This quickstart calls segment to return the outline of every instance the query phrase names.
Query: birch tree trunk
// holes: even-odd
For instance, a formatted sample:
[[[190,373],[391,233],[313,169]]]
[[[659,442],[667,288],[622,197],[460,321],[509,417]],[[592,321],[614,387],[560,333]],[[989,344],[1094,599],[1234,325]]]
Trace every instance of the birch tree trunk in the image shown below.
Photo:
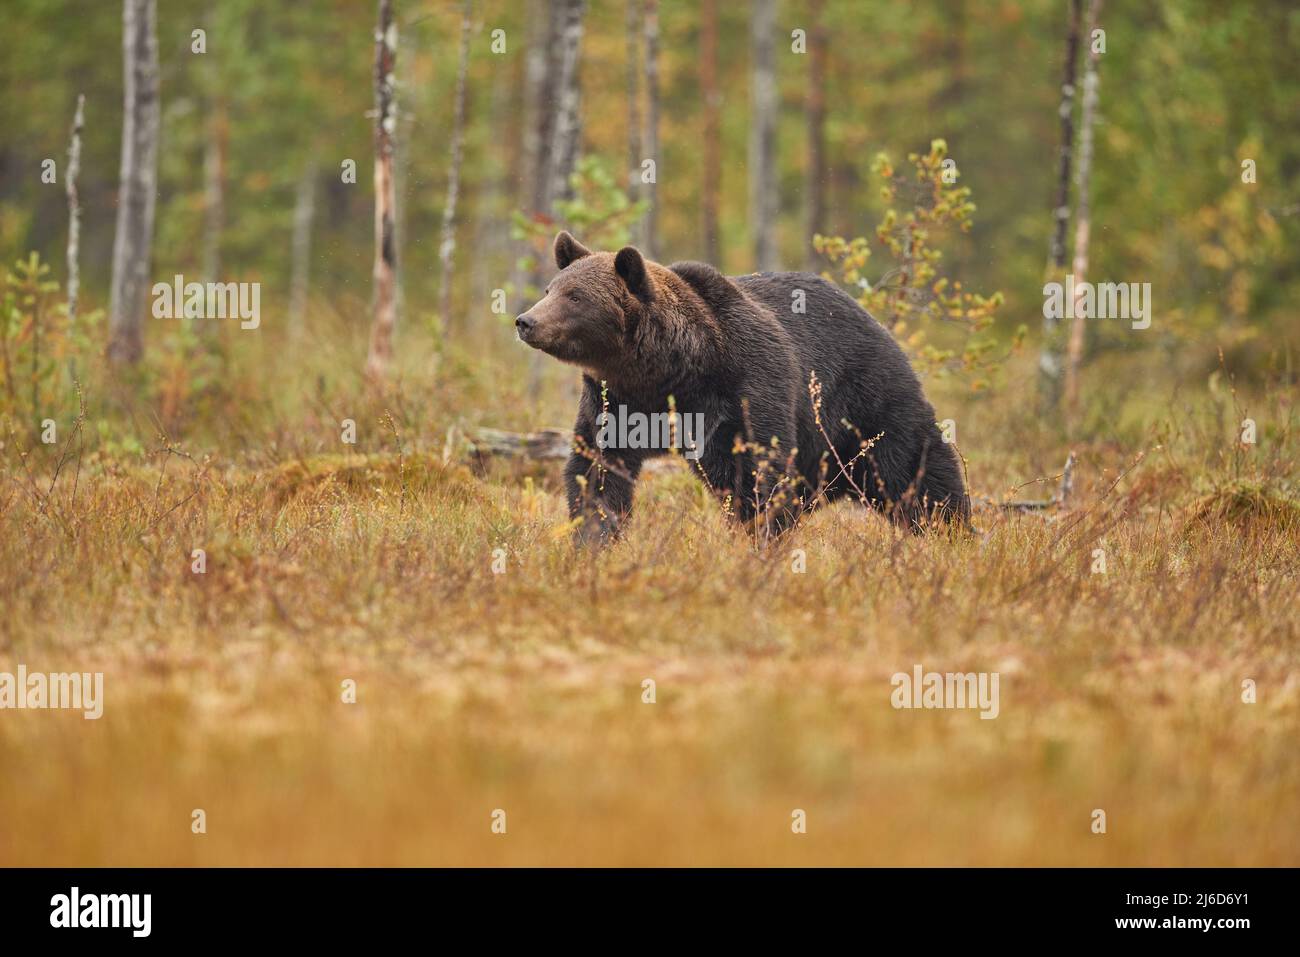
[[[472,20],[472,0],[463,0],[461,31],[447,195],[443,213],[440,248],[439,246],[440,272],[439,317],[445,330],[448,326],[450,313],[453,259],[455,247],[455,225],[463,152],[467,74]]]
[[[659,23],[658,0],[646,0],[644,15],[645,59],[645,74],[647,98],[646,123],[644,140],[647,157],[654,163],[654,175],[650,183],[643,183],[644,194],[649,201],[649,207],[645,217],[643,241],[645,254],[652,259],[657,259],[658,247],[658,223],[657,178],[659,170],[659,123],[660,101],[659,78]]]
[[[1077,300],[1081,295],[1089,265],[1090,229],[1090,180],[1094,149],[1094,126],[1099,99],[1099,54],[1091,45],[1091,33],[1098,25],[1102,0],[1089,0],[1086,37],[1090,45],[1085,68],[1081,109],[1079,154],[1077,170],[1077,200],[1074,256],[1072,266]],[[1085,319],[1077,301],[1070,329],[1065,373],[1064,396],[1067,427],[1072,430],[1077,421],[1079,401],[1079,375],[1085,343]]]
[[[297,185],[295,201],[291,247],[291,273],[288,323],[290,342],[296,342],[302,337],[310,279],[310,251],[314,216],[317,167],[314,162],[309,162],[305,167]]]
[[[777,207],[777,193],[775,164],[777,91],[776,87],[774,50],[775,0],[754,0],[751,11],[752,71],[751,95],[752,107],[749,153],[749,177],[751,217],[754,232],[755,268],[760,271],[772,270],[776,264],[775,224]]]
[[[396,255],[395,232],[394,137],[396,118],[394,81],[397,44],[397,29],[392,16],[392,0],[379,0],[375,45],[374,87],[375,105],[374,145],[375,149],[374,183],[375,195],[375,251],[373,272],[374,292],[373,318],[366,374],[375,381],[386,377],[391,366],[396,320]]]
[[[1081,0],[1070,0],[1066,44],[1066,53],[1059,111],[1061,137],[1059,152],[1057,191],[1047,274],[1059,279],[1066,266],[1067,256],[1066,242],[1069,218],[1069,189],[1073,139],[1073,110],[1080,25]],[[1054,410],[1059,400],[1061,373],[1060,345],[1056,319],[1043,316],[1043,340],[1039,359],[1040,389],[1045,408]]]
[[[474,249],[489,249],[488,256],[472,256],[470,262],[470,279],[474,297],[487,298],[495,288],[507,289],[517,294],[523,274],[519,267],[520,245],[501,224],[510,222],[513,212],[528,210],[531,196],[528,191],[529,163],[526,145],[531,114],[526,86],[527,69],[531,50],[513,58],[509,69],[492,71],[488,118],[492,138],[505,146],[505,162],[499,166],[499,179],[493,189],[473,191],[467,198],[474,206],[468,221],[474,222]],[[489,338],[495,342],[501,330],[488,323],[476,322],[464,325],[469,348],[479,350]],[[533,36],[530,24],[525,25],[526,42]],[[507,313],[511,319],[522,310]],[[510,277],[503,283],[501,278],[503,272]]]
[[[155,29],[156,17],[154,0],[123,0],[124,110],[119,192],[111,280],[108,359],[115,364],[131,365],[139,361],[143,351],[142,325],[148,291],[157,184],[158,138],[160,119],[158,52]]]
[[[542,129],[539,139],[538,192],[535,215],[549,219],[553,217],[555,200],[571,197],[570,177],[576,163],[581,131],[579,74],[578,70],[585,0],[551,0],[549,59],[546,63],[543,89],[554,91],[550,105],[544,98],[538,104],[538,121]],[[529,393],[534,399],[539,395],[547,364],[540,353],[533,351],[529,359]],[[550,268],[544,256],[536,263],[532,278],[534,286],[541,287],[544,271]]]
[[[717,0],[703,0],[701,15],[700,81],[704,104],[702,208],[702,227],[705,260],[721,270],[723,266],[719,227],[719,200],[721,173],[721,97],[718,85],[718,13]]]
[[[69,212],[69,228],[66,252],[67,272],[67,313],[69,329],[75,329],[79,294],[79,260],[80,210],[77,180],[79,175],[81,151],[81,136],[84,125],[84,94],[78,96],[71,134],[65,185]]]
[[[828,39],[824,18],[824,0],[812,0],[809,9],[810,24],[808,54],[809,59],[807,108],[808,112],[808,165],[806,179],[807,216],[805,245],[809,269],[818,269],[820,258],[812,246],[812,237],[824,231],[826,158],[825,154],[826,80],[826,62]]]
[[[641,138],[640,81],[642,30],[640,10],[642,0],[627,0],[625,16],[625,73],[627,110],[628,174],[628,198],[633,204],[642,196],[641,181],[641,165],[644,158]],[[633,244],[641,243],[640,223],[633,223],[631,229],[631,240]]]
[[[524,111],[521,183],[519,205],[535,218],[540,215],[544,192],[545,163],[543,156],[543,144],[549,143],[552,114],[544,92],[549,89],[555,36],[555,9],[529,5],[528,43],[525,61],[523,89]],[[536,284],[539,268],[527,269],[523,264],[532,251],[525,240],[520,247],[512,273],[511,283],[516,299],[510,315],[518,314],[530,305],[528,286]]]
[[[548,157],[555,117],[553,101],[561,22],[559,2],[550,0],[545,8],[534,6],[533,35],[530,39],[526,69],[526,92],[529,120],[526,124],[525,156],[531,187],[528,203],[534,214],[543,212],[548,186]]]
[[[523,82],[524,116],[522,144],[522,169],[520,205],[535,221],[543,215],[542,204],[545,198],[546,167],[545,150],[550,141],[550,132],[553,113],[545,93],[553,88],[554,62],[558,36],[558,6],[553,0],[546,5],[529,4],[528,39]],[[520,246],[511,275],[511,285],[515,299],[509,314],[515,315],[532,305],[532,294],[540,282],[542,259],[527,239]],[[541,357],[530,353],[528,360],[528,378],[531,395],[538,394],[543,373]]]
[[[546,169],[544,201],[541,206],[543,212],[550,214],[557,199],[569,199],[572,194],[570,178],[576,163],[581,132],[579,70],[579,58],[585,0],[555,0],[558,10],[558,54],[553,88],[556,92],[555,113],[549,145],[544,157]]]

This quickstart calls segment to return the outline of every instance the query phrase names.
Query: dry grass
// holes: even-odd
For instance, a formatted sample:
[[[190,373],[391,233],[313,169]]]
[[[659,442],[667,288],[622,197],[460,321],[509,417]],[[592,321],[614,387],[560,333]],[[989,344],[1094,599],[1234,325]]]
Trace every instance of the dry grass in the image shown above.
[[[74,502],[69,469],[46,500],[10,449],[0,480],[0,669],[104,671],[107,705],[99,722],[68,712],[0,711],[0,863],[90,865],[283,864],[947,864],[1294,865],[1300,862],[1298,570],[1300,542],[1286,446],[1236,486],[1242,452],[1217,460],[1190,436],[1174,436],[1129,472],[1135,450],[1100,443],[1083,451],[1074,508],[1047,516],[978,512],[979,535],[900,537],[882,520],[847,505],[820,512],[776,547],[762,552],[728,525],[687,475],[670,471],[645,482],[629,539],[596,559],[570,549],[554,481],[522,482],[507,468],[482,477],[435,454],[320,456],[262,466],[206,465],[166,453],[132,463],[105,457],[83,462]],[[1001,715],[892,709],[890,676],[920,663],[928,670],[999,671]],[[983,458],[976,490],[997,495],[1037,466],[1033,454]],[[207,811],[208,834],[190,834],[191,809]],[[492,809],[508,811],[508,834],[490,833]],[[791,809],[808,812],[808,834],[791,834]],[[1107,810],[1108,834],[1090,833],[1092,809]],[[191,573],[191,549],[207,550],[207,574]],[[358,704],[340,701],[345,677],[358,682]],[[1258,683],[1258,704],[1241,702],[1244,678]],[[657,703],[640,701],[645,678],[657,682]],[[1095,548],[1106,550],[1107,573],[1091,573]],[[793,549],[806,552],[807,573],[792,571]],[[507,553],[505,573],[491,571],[496,548]]]

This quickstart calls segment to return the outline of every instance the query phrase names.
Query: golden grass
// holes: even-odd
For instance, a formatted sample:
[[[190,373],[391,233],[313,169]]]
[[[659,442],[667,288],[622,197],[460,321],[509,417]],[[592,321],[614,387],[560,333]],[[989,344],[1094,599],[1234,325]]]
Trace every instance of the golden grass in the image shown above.
[[[851,505],[823,510],[773,548],[757,550],[680,471],[647,478],[628,539],[596,558],[571,549],[555,482],[519,482],[506,470],[481,476],[432,454],[319,456],[264,467],[208,466],[166,455],[129,466],[105,457],[85,464],[74,503],[65,474],[48,501],[10,456],[0,489],[0,669],[104,671],[106,711],[98,722],[60,711],[0,711],[0,865],[930,864],[1293,865],[1300,863],[1297,591],[1300,533],[1283,486],[1265,477],[1269,506],[1244,508],[1234,493],[1212,507],[1192,490],[1201,466],[1166,449],[1115,482],[1132,453],[1101,445],[1084,455],[1073,509],[1044,516],[977,512],[978,535],[908,537]],[[999,671],[1001,715],[892,709],[890,676],[920,663],[929,671]],[[983,468],[1002,486],[1034,466],[1025,458]],[[791,834],[792,809],[808,812],[808,834]],[[1090,832],[1092,809],[1107,811],[1108,834]],[[207,811],[207,834],[190,833],[193,808]],[[207,573],[191,573],[193,548],[207,550]],[[490,813],[507,811],[508,833],[492,834]],[[345,678],[358,682],[357,704],[340,700]],[[1258,703],[1242,703],[1245,678],[1257,682]],[[657,702],[641,703],[644,679],[656,681]],[[1105,549],[1106,574],[1091,572],[1096,548]],[[493,574],[493,550],[505,549],[505,573]],[[794,549],[806,552],[806,573],[791,570]]]
[[[1284,532],[1293,530],[1300,525],[1300,503],[1287,497],[1268,485],[1257,482],[1234,480],[1200,497],[1189,506],[1189,517],[1193,522],[1213,528],[1222,525],[1234,526],[1246,530],[1262,525],[1276,528]]]

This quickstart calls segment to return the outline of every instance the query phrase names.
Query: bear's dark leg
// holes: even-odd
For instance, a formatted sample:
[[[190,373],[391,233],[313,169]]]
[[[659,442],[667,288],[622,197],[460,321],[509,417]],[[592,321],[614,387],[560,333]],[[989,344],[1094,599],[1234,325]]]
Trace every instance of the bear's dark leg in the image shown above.
[[[927,445],[922,475],[915,483],[917,508],[923,521],[941,520],[956,525],[965,526],[969,524],[970,514],[970,502],[963,478],[960,460],[953,446],[943,443],[941,439],[937,442]]]
[[[584,375],[583,390],[574,429],[574,451],[568,459],[564,472],[566,495],[571,520],[582,519],[575,532],[575,540],[580,545],[603,545],[619,536],[631,512],[634,486],[641,466],[640,457],[622,450],[616,455],[599,447],[597,435],[602,407],[601,389],[592,378]],[[611,396],[611,403],[617,407],[618,401]]]
[[[620,535],[631,513],[634,484],[640,468],[639,460],[625,460],[599,456],[598,450],[592,450],[595,460],[577,451],[569,457],[564,474],[570,519],[582,519],[575,531],[575,540],[579,545],[598,546],[606,544]]]
[[[720,430],[720,440],[710,443],[703,464],[710,481],[717,490],[731,492],[734,516],[764,541],[774,539],[797,522],[801,508],[797,473],[793,462],[795,430],[792,407],[777,411],[774,404],[752,400],[746,404],[747,413],[740,428],[731,427]]]
[[[895,446],[878,446],[872,450],[856,479],[874,506],[882,508],[892,520],[914,532],[921,532],[937,520],[965,525],[969,520],[969,499],[965,491],[955,451],[940,439],[932,441],[927,436],[911,459],[905,458]]]

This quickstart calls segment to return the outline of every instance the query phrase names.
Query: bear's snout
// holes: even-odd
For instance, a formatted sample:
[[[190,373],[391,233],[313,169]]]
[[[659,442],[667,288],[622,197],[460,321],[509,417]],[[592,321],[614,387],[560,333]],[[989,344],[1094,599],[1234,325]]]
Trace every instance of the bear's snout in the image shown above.
[[[535,319],[527,313],[518,316],[515,321],[518,337],[527,343],[528,337],[536,323]]]

